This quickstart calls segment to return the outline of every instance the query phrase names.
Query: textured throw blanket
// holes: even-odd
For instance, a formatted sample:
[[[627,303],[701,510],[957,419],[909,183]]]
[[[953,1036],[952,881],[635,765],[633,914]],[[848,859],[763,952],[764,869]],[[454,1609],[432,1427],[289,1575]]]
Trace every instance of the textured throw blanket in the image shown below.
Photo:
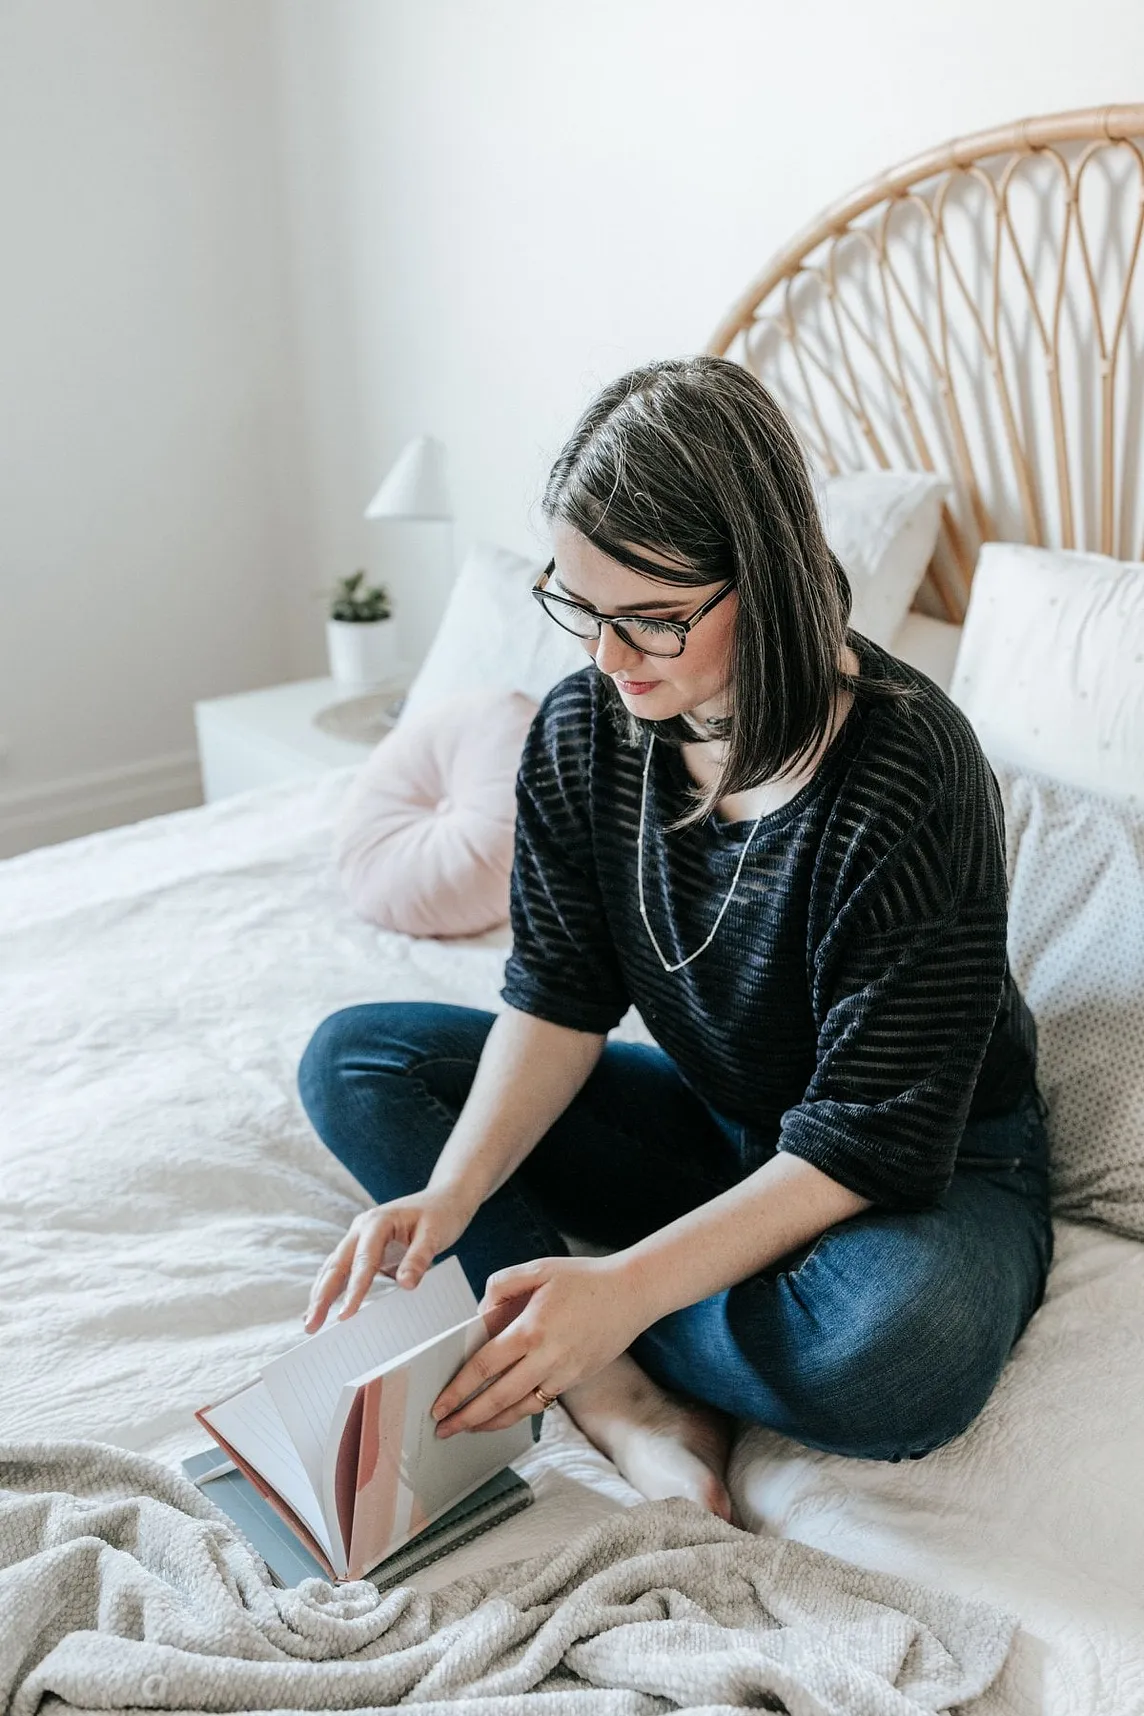
[[[52,1697],[72,1711],[384,1711],[404,1702],[428,1716],[635,1716],[664,1711],[786,1710],[793,1716],[901,1716],[966,1707],[995,1680],[1007,1654],[1016,1623],[990,1607],[863,1570],[796,1543],[742,1533],[686,1501],[647,1503],[608,1517],[559,1551],[456,1581],[429,1595],[407,1586],[382,1594],[365,1582],[335,1588],[316,1580],[280,1591],[226,1518],[194,1486],[159,1463],[93,1442],[0,1445],[0,1710],[30,1716]]]

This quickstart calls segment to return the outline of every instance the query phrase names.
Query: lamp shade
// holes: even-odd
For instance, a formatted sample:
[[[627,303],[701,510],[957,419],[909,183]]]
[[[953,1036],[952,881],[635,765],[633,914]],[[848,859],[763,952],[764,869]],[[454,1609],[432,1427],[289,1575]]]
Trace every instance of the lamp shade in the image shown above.
[[[445,471],[445,447],[440,441],[428,435],[417,437],[406,445],[367,507],[364,516],[368,519],[384,517],[448,521],[453,517]]]

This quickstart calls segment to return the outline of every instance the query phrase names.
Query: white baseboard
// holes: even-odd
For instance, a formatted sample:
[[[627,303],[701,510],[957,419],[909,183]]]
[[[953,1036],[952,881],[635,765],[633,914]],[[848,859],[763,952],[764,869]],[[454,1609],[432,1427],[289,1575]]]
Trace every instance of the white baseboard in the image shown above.
[[[0,793],[0,857],[10,857],[32,849],[161,814],[198,806],[203,800],[198,754],[193,750],[53,781],[45,785]]]

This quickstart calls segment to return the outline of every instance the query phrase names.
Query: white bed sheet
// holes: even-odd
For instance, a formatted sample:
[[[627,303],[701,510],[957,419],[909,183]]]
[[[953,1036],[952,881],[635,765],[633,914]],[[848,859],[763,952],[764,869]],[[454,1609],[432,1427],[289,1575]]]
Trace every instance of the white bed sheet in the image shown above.
[[[380,998],[435,999],[496,1008],[507,932],[448,944],[377,932],[347,908],[330,857],[331,827],[353,768],[88,837],[0,863],[0,1423],[3,1437],[91,1436],[173,1461],[204,1443],[191,1409],[228,1391],[301,1336],[299,1316],[316,1267],[365,1198],[314,1136],[296,1096],[295,1068],[314,1026],[337,1007]],[[733,1488],[750,1521],[850,1558],[990,1599],[1020,1614],[1025,1633],[1004,1684],[1005,1708],[1057,1716],[1136,1716],[1144,1703],[1144,1245],[1062,1223],[1050,1293],[981,1418],[964,1437],[923,1461],[894,1466],[815,1455],[765,1431],[748,1432],[736,1452]],[[539,1493],[536,1507],[421,1576],[430,1585],[468,1567],[533,1553],[636,1495],[557,1409],[526,1468]],[[641,1020],[630,1014],[620,1034],[647,1040]]]

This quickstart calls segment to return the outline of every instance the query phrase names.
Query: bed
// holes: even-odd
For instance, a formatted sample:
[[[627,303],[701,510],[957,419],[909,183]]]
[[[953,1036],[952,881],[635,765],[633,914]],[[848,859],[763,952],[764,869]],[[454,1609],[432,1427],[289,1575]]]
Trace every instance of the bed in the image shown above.
[[[300,1337],[300,1312],[316,1266],[365,1200],[315,1137],[296,1098],[295,1067],[316,1023],[338,1007],[381,998],[425,998],[496,1008],[508,928],[451,941],[378,930],[350,909],[333,863],[330,835],[357,771],[348,768],[31,852],[0,864],[0,1149],[0,1263],[5,1437],[92,1437],[173,1462],[204,1444],[190,1414]],[[1138,241],[1141,107],[1056,116],[935,149],[836,205],[778,257],[721,324],[710,349],[742,356],[781,394],[826,471],[896,465],[942,472],[950,482],[940,545],[919,603],[923,647],[945,649],[963,615],[979,544],[999,537],[1139,556],[1142,486],[1130,483],[1139,424],[1129,385],[1139,329],[1128,312]],[[1050,1291],[978,1422],[927,1460],[889,1466],[815,1454],[760,1429],[740,1437],[732,1487],[744,1520],[854,1561],[996,1602],[1022,1619],[996,1708],[1058,1716],[1129,1716],[1144,1704],[1144,1243],[1090,1223],[1059,1219]],[[419,1576],[426,1589],[472,1567],[534,1553],[638,1497],[557,1409],[524,1468],[538,1493],[535,1507]],[[1099,205],[1128,226],[1097,265],[1076,211],[1106,165]],[[1044,246],[1056,197],[1067,219],[1049,258],[1047,310],[1032,266],[1012,262],[1026,216]],[[1094,285],[1087,323],[1052,309],[1069,259]],[[985,236],[952,267],[976,209]],[[1015,208],[1025,170],[1041,178],[1022,217]],[[1098,313],[1117,267],[1111,320]],[[618,1034],[647,1039],[634,1012]]]

